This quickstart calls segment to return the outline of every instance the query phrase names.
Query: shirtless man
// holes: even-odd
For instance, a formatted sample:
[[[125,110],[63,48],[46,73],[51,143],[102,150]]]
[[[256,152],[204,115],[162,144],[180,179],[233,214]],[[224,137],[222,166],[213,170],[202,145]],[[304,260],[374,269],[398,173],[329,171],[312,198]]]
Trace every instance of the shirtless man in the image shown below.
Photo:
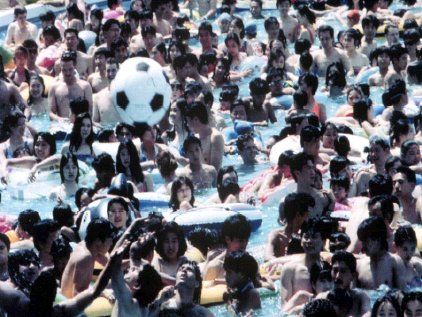
[[[339,62],[343,64],[344,68],[350,76],[354,74],[352,66],[344,52],[338,49],[333,46],[334,36],[334,31],[332,27],[327,25],[324,25],[318,28],[318,36],[320,40],[322,48],[313,52],[312,56],[313,56],[314,67],[316,68],[319,77],[326,77],[326,71],[329,65],[336,62]]]
[[[373,53],[377,61],[378,68],[378,72],[370,76],[368,80],[368,83],[370,86],[385,87],[385,80],[386,76],[389,71],[389,68],[391,60],[390,54],[390,50],[389,48],[385,46],[381,46],[381,47],[376,48]]]
[[[197,189],[215,187],[217,174],[216,169],[212,166],[204,163],[202,145],[201,147],[201,142],[197,137],[192,136],[187,138],[184,142],[183,147],[185,155],[189,160],[189,165],[186,166],[180,174],[190,178]]]
[[[201,47],[197,49],[196,49],[192,52],[199,58],[200,54],[215,53],[218,55],[216,56],[222,55],[221,51],[215,49],[212,45],[213,37],[212,39],[213,34],[213,30],[212,25],[209,21],[202,21],[198,28],[198,36]]]
[[[390,47],[395,44],[400,44],[400,36],[398,26],[394,24],[390,24],[385,27],[385,29],[384,33],[386,40],[385,46],[386,44],[389,48]]]
[[[303,222],[307,220],[310,210],[308,209],[314,207],[316,201],[309,194],[303,193],[290,193],[285,197],[284,204],[284,218],[279,217],[279,222],[285,223],[286,225],[271,232],[268,237],[265,253],[265,260],[268,261],[275,258],[283,256],[287,254],[288,246],[291,239],[294,235],[299,235],[299,231],[302,226]]]
[[[37,36],[37,27],[33,24],[27,21],[27,11],[25,7],[16,7],[14,10],[14,17],[15,21],[10,23],[8,26],[5,42],[6,46],[13,47],[20,45],[27,39],[31,39],[35,40]]]
[[[385,174],[385,163],[387,159],[391,156],[390,149],[390,145],[389,141],[386,137],[379,135],[372,135],[369,140],[369,156],[372,163],[367,167],[357,172],[354,177],[354,181],[353,183],[357,186],[352,186],[351,191],[351,197],[359,196],[363,193],[367,193],[369,180],[376,174]]]
[[[405,270],[404,276],[402,277],[408,287],[412,287],[418,285],[422,276],[422,260],[417,255],[416,251],[417,241],[416,235],[414,229],[409,225],[404,226],[400,226],[394,234],[394,245],[398,255],[402,260],[404,264]]]
[[[145,45],[142,34],[138,34],[131,37],[129,45],[129,51],[132,53],[137,53],[140,49],[145,47]],[[148,26],[152,26],[156,30],[155,26],[153,22],[153,12],[150,10],[145,10],[139,14],[140,20],[140,28],[141,30]],[[152,46],[152,47],[159,43],[163,41],[163,37],[161,33],[156,32],[155,37],[155,42]]]
[[[208,113],[205,105],[201,102],[195,100],[192,104],[187,114],[187,122],[190,130],[198,136],[202,143],[203,157],[205,163],[213,166],[217,170],[221,167],[224,151],[224,139],[222,134],[217,129],[209,127],[209,122]]]
[[[243,98],[244,102],[247,106],[249,118],[251,122],[262,122],[266,123],[269,121],[272,123],[278,122],[274,112],[273,108],[270,102],[266,100],[266,96],[269,91],[269,86],[267,82],[261,78],[257,77],[249,83],[250,96]]]
[[[256,144],[255,143],[253,136],[249,134],[244,134],[246,135],[239,135],[236,143],[239,155],[241,156],[244,165],[251,166],[252,166],[259,163],[256,157],[258,149]]]
[[[262,15],[262,8],[263,4],[262,0],[253,0],[251,1],[250,2],[250,8],[251,17],[254,19],[262,19],[266,18]]]
[[[106,62],[107,58],[111,56],[111,52],[106,48],[98,48],[94,54],[95,72],[89,75],[87,81],[91,85],[93,93],[97,93],[103,89],[109,86],[110,82],[107,77],[106,70]]]
[[[163,35],[163,37],[168,37],[172,35],[172,29],[170,23],[166,20],[164,18],[164,13],[166,12],[167,8],[167,3],[171,1],[172,0],[156,0],[151,2],[151,10],[154,12],[155,16],[154,24],[155,24],[158,33],[159,33]]]
[[[172,295],[161,307],[162,314],[166,316],[166,311],[173,312],[183,310],[183,316],[202,317],[212,317],[215,315],[206,308],[199,305],[200,299],[200,291],[202,287],[202,282],[201,273],[196,262],[188,261],[178,268],[176,275],[176,284],[174,288],[172,286],[169,290]]]
[[[238,182],[238,175],[236,171],[233,166],[227,166],[222,168],[218,171],[217,178],[217,194],[212,196],[209,201],[216,204],[227,203],[240,203],[239,193],[240,195],[240,188]]]
[[[290,0],[277,0],[277,1],[276,5],[278,10],[279,10],[281,23],[280,24],[280,29],[282,29],[287,39],[292,43],[296,41],[297,31],[299,24],[297,20],[289,15],[289,11],[291,4]]]
[[[364,292],[355,288],[351,288],[352,284],[356,276],[356,266],[357,264],[356,259],[352,253],[340,250],[342,251],[336,251],[333,256],[331,261],[332,263],[331,274],[334,284],[334,288],[346,290],[352,297],[353,301],[353,305],[351,309],[347,315],[359,317],[370,311],[371,308],[369,296]],[[327,298],[328,292],[323,293],[318,295],[317,298]]]
[[[408,54],[407,49],[400,44],[395,44],[390,46],[390,55],[393,68],[386,74],[385,79],[386,87],[390,87],[397,79],[401,79],[406,81],[407,75],[406,71],[408,62]]]
[[[302,226],[301,237],[301,245],[305,253],[299,255],[284,265],[281,275],[281,285],[280,292],[283,303],[287,302],[299,291],[305,291],[309,293],[313,293],[310,277],[310,273],[313,267],[323,268],[325,263],[321,259],[320,253],[323,249],[325,242],[328,237],[325,232],[323,220],[320,218],[310,218],[306,225]]]
[[[92,72],[92,60],[90,56],[77,50],[79,41],[77,29],[69,28],[64,31],[64,38],[65,44],[67,51],[72,51],[76,53],[76,69],[80,77],[87,78]],[[57,77],[61,71],[61,63],[60,59],[56,61],[54,68],[55,74]]]
[[[89,288],[89,285],[92,279],[95,261],[105,264],[105,256],[109,250],[113,242],[112,238],[114,233],[114,227],[109,221],[103,218],[96,218],[89,223],[84,241],[80,242],[72,253],[70,258],[63,273],[61,284],[62,294],[68,298],[73,298],[78,294]]]
[[[187,53],[186,56],[186,64],[188,65],[189,71],[187,75],[196,82],[200,84],[204,90],[212,91],[212,85],[210,80],[199,73],[198,67],[199,61],[196,55],[192,53]]]
[[[225,271],[223,265],[226,255],[232,252],[242,250],[240,251],[245,251],[248,243],[251,232],[251,228],[250,224],[244,215],[240,214],[236,214],[229,217],[224,221],[221,234],[224,240],[226,248],[221,253],[216,255],[215,252],[208,252],[206,261],[202,270],[203,276],[203,280],[207,282],[207,286],[211,286],[217,284],[225,284]]]
[[[99,46],[98,48],[101,47],[105,47],[109,49],[111,51],[112,49],[111,44],[116,42],[119,39],[120,35],[121,29],[119,21],[118,21],[114,19],[108,19],[102,26],[103,35],[105,43]]]
[[[76,53],[72,51],[65,51],[61,58],[61,68],[63,75],[63,79],[52,83],[49,90],[48,100],[50,111],[50,119],[61,122],[69,119],[70,115],[70,101],[80,97],[89,101],[89,105],[90,113],[92,113],[92,89],[88,82],[76,78],[75,74],[76,60]]]
[[[379,20],[377,19],[375,15],[368,15],[363,18],[361,22],[364,35],[361,46],[358,50],[360,53],[365,54],[368,58],[369,59],[371,52],[372,52],[376,49],[377,45],[374,41],[375,35],[376,37],[376,32],[380,24]]]
[[[403,219],[411,224],[422,224],[422,204],[421,200],[413,197],[413,192],[415,188],[416,184],[416,176],[415,172],[406,166],[401,166],[397,168],[395,175],[392,177],[393,183],[394,193],[399,199],[402,210],[401,215]]]
[[[297,184],[297,193],[306,193],[311,195],[315,201],[315,206],[311,209],[309,217],[313,217],[328,214],[334,209],[335,199],[332,193],[324,190],[319,190],[313,187],[316,175],[313,157],[305,153],[300,153],[293,156],[291,162],[291,166],[290,166],[292,175]],[[284,218],[284,203],[281,203],[279,208],[280,214]]]
[[[119,68],[119,63],[113,58],[111,58],[106,61],[106,74],[108,81],[108,86],[93,96],[93,122],[101,125],[102,126],[113,126],[121,120],[120,116],[113,105],[110,90],[110,86],[116,75]]]
[[[399,257],[388,252],[387,231],[383,218],[378,217],[370,217],[361,222],[357,232],[359,240],[362,242],[363,250],[367,256],[360,258],[357,262],[357,283],[362,289],[376,290],[380,285],[384,284],[392,288],[396,288],[403,289],[405,282],[402,278],[404,271],[404,266],[402,261]]]

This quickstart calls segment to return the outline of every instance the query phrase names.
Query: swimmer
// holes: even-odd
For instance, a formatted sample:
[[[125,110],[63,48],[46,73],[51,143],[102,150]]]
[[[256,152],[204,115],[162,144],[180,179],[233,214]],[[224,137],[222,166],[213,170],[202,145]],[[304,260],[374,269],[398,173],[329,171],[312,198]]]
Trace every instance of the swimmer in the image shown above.
[[[170,200],[169,204],[173,211],[184,210],[186,211],[192,209],[194,206],[195,199],[194,194],[194,186],[191,180],[188,177],[180,176],[175,178],[171,185],[171,189],[170,194],[171,192]]]
[[[331,275],[334,283],[334,289],[341,289],[347,291],[351,296],[353,303],[351,308],[349,314],[353,316],[362,316],[370,311],[370,300],[367,294],[362,291],[352,287],[352,283],[356,277],[356,259],[354,255],[345,251],[338,251],[333,254],[332,261]],[[328,298],[328,291],[317,296],[317,298]]]
[[[307,221],[310,210],[315,204],[315,200],[309,194],[303,193],[290,193],[285,197],[283,215],[279,214],[279,222],[286,223],[285,227],[272,231],[268,236],[265,254],[265,260],[268,261],[274,258],[281,257],[289,253],[289,245],[294,238],[298,236],[304,221]]]
[[[372,217],[363,221],[359,226],[357,234],[359,239],[362,243],[366,256],[357,260],[357,280],[360,287],[373,290],[377,289],[380,285],[384,284],[390,287],[402,288],[406,282],[402,279],[404,270],[404,265],[397,255],[392,254],[388,252],[387,229],[383,219],[379,217]],[[368,266],[375,269],[368,270]]]
[[[175,285],[177,276],[177,271],[180,266],[187,259],[184,255],[187,249],[187,246],[183,230],[176,222],[169,222],[163,226],[163,227],[157,234],[157,241],[156,250],[158,255],[153,258],[151,265],[155,268],[162,278],[162,282],[166,285]]]
[[[409,225],[405,225],[398,228],[394,234],[394,245],[397,251],[397,255],[402,259],[405,269],[404,275],[401,277],[404,281],[408,287],[418,287],[418,285],[421,285],[422,269],[422,261],[417,255],[416,251],[417,243],[416,235],[414,229]]]

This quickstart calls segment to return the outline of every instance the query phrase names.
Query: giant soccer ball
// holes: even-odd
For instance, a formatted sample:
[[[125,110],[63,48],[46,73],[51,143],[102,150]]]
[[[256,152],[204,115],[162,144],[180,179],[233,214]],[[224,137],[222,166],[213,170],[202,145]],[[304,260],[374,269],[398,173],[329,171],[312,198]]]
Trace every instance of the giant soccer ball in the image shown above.
[[[171,92],[171,87],[167,78],[160,64],[150,58],[136,57],[127,60],[121,65],[116,77],[111,86],[111,94],[113,103],[122,120],[128,124],[133,125],[145,123],[151,126],[157,123],[163,118],[170,106]]]

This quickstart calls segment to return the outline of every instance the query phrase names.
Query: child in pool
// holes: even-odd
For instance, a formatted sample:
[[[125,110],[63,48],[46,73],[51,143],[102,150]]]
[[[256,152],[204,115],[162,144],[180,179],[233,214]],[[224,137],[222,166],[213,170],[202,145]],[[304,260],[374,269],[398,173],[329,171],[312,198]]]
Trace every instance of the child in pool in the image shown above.
[[[405,225],[407,226],[402,226],[397,229],[394,235],[394,244],[396,248],[397,253],[403,261],[405,268],[405,272],[403,277],[408,287],[420,287],[422,284],[421,275],[422,277],[422,260],[415,255],[417,243],[416,235],[414,229],[409,225]]]
[[[351,205],[348,199],[348,193],[350,186],[350,179],[346,176],[341,176],[332,178],[330,183],[330,187],[335,197],[336,201],[336,205],[334,209],[336,210],[343,209],[350,209]]]
[[[171,195],[169,204],[173,211],[182,210],[189,210],[193,208],[195,200],[194,195],[194,187],[192,182],[189,177],[179,176],[173,182],[171,188]]]
[[[229,311],[232,310],[237,314],[243,314],[253,309],[261,309],[261,303],[258,291],[255,288],[253,282],[255,279],[258,272],[258,265],[255,259],[245,251],[236,251],[231,253],[225,258],[223,266],[226,272],[225,280],[226,280],[228,290],[223,297],[226,299]]]
[[[152,266],[158,271],[161,276],[163,283],[167,285],[174,285],[178,267],[187,259],[184,255],[187,249],[187,245],[184,237],[184,233],[177,223],[173,222],[169,222],[163,226],[163,228],[158,232],[156,250],[158,254],[152,261]]]

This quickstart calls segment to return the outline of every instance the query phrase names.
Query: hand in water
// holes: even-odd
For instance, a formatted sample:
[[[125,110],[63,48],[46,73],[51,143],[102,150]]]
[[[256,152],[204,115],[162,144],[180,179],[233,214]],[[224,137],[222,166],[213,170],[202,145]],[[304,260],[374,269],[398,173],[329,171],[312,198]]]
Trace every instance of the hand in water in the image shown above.
[[[31,169],[30,173],[29,171],[28,179],[28,183],[30,183],[35,182],[36,178],[36,176],[37,170],[35,169]]]

